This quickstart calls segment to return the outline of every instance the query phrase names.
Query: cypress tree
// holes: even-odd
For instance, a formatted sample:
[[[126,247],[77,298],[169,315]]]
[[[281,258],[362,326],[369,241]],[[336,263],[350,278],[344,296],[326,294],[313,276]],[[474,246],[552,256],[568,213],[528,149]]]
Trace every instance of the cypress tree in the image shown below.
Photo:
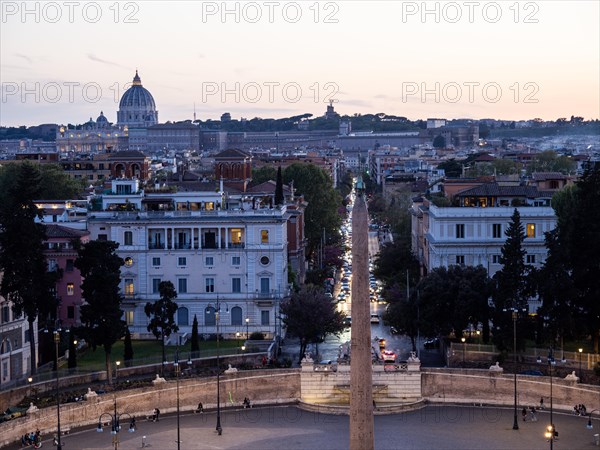
[[[128,327],[127,327],[124,340],[124,359],[125,365],[126,367],[130,367],[133,359],[134,354],[132,344],[131,335]]]
[[[197,357],[199,353],[200,348],[199,346],[198,325],[198,321],[196,315],[194,315],[192,330],[191,343],[191,350],[193,357]]]
[[[282,176],[281,167],[278,167],[277,174],[276,182],[275,193],[274,199],[275,205],[282,205],[284,201],[283,190],[283,181]]]

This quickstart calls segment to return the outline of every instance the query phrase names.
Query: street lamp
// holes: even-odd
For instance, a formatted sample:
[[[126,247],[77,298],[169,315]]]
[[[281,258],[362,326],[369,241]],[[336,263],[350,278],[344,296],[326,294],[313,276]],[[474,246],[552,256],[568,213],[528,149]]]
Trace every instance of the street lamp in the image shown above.
[[[545,436],[548,440],[550,444],[550,449],[553,450],[553,444],[554,440],[558,437],[558,433],[555,426],[553,422],[553,378],[552,367],[555,363],[552,350],[551,348],[548,357],[549,368],[550,378],[550,424],[546,428]]]
[[[518,369],[517,364],[516,335],[517,337],[516,328],[519,310],[518,308],[512,307],[514,308],[504,309],[504,311],[511,311],[511,313],[513,324],[513,353],[514,373],[513,377],[514,391],[514,405],[513,430],[517,430],[519,429],[517,413],[517,373]],[[527,311],[524,308],[523,311]]]
[[[586,426],[587,429],[593,429],[592,418],[592,414],[597,411],[600,411],[599,409],[595,409],[588,413],[588,422]]]
[[[249,317],[246,317],[245,320],[247,332],[246,335],[246,340],[250,339],[249,338],[249,321],[250,321]]]
[[[59,330],[55,330],[54,333],[55,350],[56,364],[56,388],[57,410],[57,450],[62,450],[61,436],[60,421],[60,402],[59,379],[58,356],[60,337]]]
[[[180,450],[180,442],[181,444],[180,435],[180,408],[179,385],[179,377],[180,373],[179,356],[179,348],[177,348],[174,364],[175,371],[176,375],[176,384],[177,406],[177,449]]]
[[[216,330],[217,356],[217,417],[216,430],[219,436],[222,434],[221,420],[220,413],[220,343],[219,331],[220,313],[220,305],[221,301],[218,295],[216,300],[215,317]],[[206,312],[210,312],[211,305],[209,304],[206,309]],[[226,303],[226,310],[228,313],[228,307]],[[248,319],[246,319],[246,320],[248,324]]]
[[[120,361],[118,360],[114,363],[116,364],[115,373],[115,381],[117,381],[118,377],[118,370],[120,365]]]
[[[238,350],[240,346],[239,344],[240,336],[241,335],[239,331],[237,333],[236,331],[237,346]]]
[[[121,428],[120,424],[120,420],[125,414],[130,418],[129,432],[136,432],[136,427],[135,418],[128,413],[117,413],[117,406],[116,397],[114,397],[114,413],[112,414],[107,412],[100,415],[98,419],[98,425],[96,431],[99,432],[103,432],[102,421],[102,417],[106,415],[110,416],[111,424],[111,434],[113,435],[113,439],[114,449],[118,450],[119,441],[118,434]]]
[[[33,380],[33,379],[31,376],[27,378],[28,384],[28,397],[31,397],[31,384]]]
[[[579,373],[580,381],[581,383],[583,379],[582,374],[582,356],[583,348],[579,348],[578,350],[579,356]]]
[[[463,368],[465,365],[465,344],[466,340],[463,336],[461,339],[463,352]]]

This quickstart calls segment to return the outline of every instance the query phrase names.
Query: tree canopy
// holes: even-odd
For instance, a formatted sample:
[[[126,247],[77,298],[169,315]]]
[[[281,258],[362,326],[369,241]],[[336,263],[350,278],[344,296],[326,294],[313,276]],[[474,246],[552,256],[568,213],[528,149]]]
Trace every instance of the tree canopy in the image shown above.
[[[13,166],[10,170],[0,169],[0,199],[2,206],[0,210],[0,270],[3,274],[0,286],[0,293],[6,298],[10,298],[13,303],[13,310],[18,316],[24,311],[29,324],[28,334],[31,350],[31,373],[36,374],[36,348],[34,330],[34,322],[40,316],[45,319],[51,314],[56,317],[57,299],[53,292],[54,285],[60,274],[59,272],[48,272],[44,251],[44,242],[46,238],[46,228],[34,220],[41,217],[41,212],[34,203],[41,193],[41,176],[38,167],[30,163],[25,163]]]
[[[153,333],[156,338],[161,340],[163,363],[165,360],[165,344],[164,339],[169,337],[173,332],[177,332],[179,328],[175,321],[174,316],[178,306],[173,300],[177,297],[177,293],[171,281],[160,281],[159,288],[160,299],[154,302],[147,302],[144,309],[145,313],[150,320],[148,325],[147,330]]]
[[[345,329],[343,313],[339,312],[329,298],[325,296],[321,290],[312,286],[302,288],[299,292],[293,293],[290,299],[281,304],[282,320],[286,327],[289,335],[300,339],[299,363],[302,359],[308,344],[320,342],[328,335],[341,333]]]
[[[293,181],[297,195],[303,195],[308,204],[305,213],[305,235],[308,241],[308,254],[312,254],[322,240],[323,230],[328,238],[338,241],[342,217],[338,214],[338,207],[343,203],[340,195],[334,190],[330,176],[322,169],[312,164],[295,163],[285,169],[283,175],[285,183],[288,184]]]
[[[126,334],[126,323],[122,320],[123,312],[121,308],[122,297],[120,291],[120,268],[125,263],[116,253],[119,244],[112,241],[105,241],[95,240],[79,246],[78,251],[78,256],[74,264],[83,277],[82,290],[82,297],[86,300],[80,310],[80,314],[82,326],[78,333],[82,335],[94,350],[101,345],[105,351],[106,367],[109,383],[112,383],[112,373],[110,359],[111,351],[114,343]]]

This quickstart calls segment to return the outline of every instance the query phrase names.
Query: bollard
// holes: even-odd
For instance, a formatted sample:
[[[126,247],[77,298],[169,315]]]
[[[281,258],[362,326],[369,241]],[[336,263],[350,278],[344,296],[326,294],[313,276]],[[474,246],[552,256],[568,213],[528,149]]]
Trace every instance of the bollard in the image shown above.
[[[146,446],[146,436],[142,436],[142,446],[140,447],[145,448]]]

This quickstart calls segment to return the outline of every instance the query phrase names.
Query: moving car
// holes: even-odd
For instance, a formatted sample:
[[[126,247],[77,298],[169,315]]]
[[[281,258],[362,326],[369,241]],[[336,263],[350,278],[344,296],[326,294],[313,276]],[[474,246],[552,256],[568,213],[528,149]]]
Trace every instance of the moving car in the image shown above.
[[[382,356],[384,363],[394,363],[396,359],[396,355],[393,351],[389,350],[386,350],[382,352]]]
[[[376,314],[371,314],[370,318],[370,322],[373,323],[380,323],[380,319],[378,315]]]

